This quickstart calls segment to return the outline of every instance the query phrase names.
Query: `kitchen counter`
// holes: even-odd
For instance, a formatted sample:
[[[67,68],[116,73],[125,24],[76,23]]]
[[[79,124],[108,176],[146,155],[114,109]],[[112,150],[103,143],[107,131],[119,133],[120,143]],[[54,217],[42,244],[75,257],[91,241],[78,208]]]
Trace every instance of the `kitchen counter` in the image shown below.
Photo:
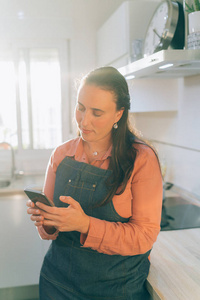
[[[160,233],[151,253],[151,264],[150,271],[147,282],[147,287],[154,300],[195,300],[199,299],[200,291],[200,228],[196,228],[194,229],[167,231],[160,232]]]
[[[200,228],[168,231],[161,231],[151,253],[151,263],[150,272],[147,281],[147,287],[154,300],[195,300],[199,299],[200,291],[200,232]],[[29,221],[26,212],[26,207],[24,203],[26,195],[22,192],[26,186],[38,189],[42,188],[44,180],[44,175],[25,175],[13,181],[7,188],[0,188],[0,195],[2,200],[0,203],[6,207],[1,211],[7,211],[11,214],[10,218],[6,215],[5,221],[14,226],[10,229],[11,243],[15,244],[14,250],[18,244],[19,251],[16,253],[21,253],[24,258],[28,250],[18,242],[22,236],[26,236],[26,242],[30,238],[29,245],[32,241],[35,246],[38,243],[43,243],[35,233],[35,229]],[[17,278],[11,278],[10,273],[2,279],[2,287],[6,285],[15,286],[21,285],[21,282],[15,282]],[[37,281],[39,269],[39,265],[35,267],[35,280],[33,283],[26,273],[25,280],[27,280],[26,284],[33,284]],[[5,195],[21,192],[23,200],[18,195],[14,198]],[[46,247],[43,251],[39,250],[40,254],[33,252],[29,257],[39,256],[46,251]],[[13,233],[16,229],[16,240],[13,241]],[[199,201],[192,201],[190,197],[190,202],[194,203],[199,206]],[[14,269],[16,263],[20,260],[14,260],[12,264]],[[39,244],[38,247],[31,247],[28,249],[40,249]],[[9,261],[11,256],[15,258],[15,254],[7,256]],[[5,260],[5,265],[8,265],[5,256],[1,265]],[[8,249],[5,249],[4,256],[7,254]],[[31,261],[28,257],[27,265]],[[8,231],[5,237],[8,240]],[[31,270],[29,265],[26,270]],[[20,234],[24,229],[24,235]],[[18,211],[16,215],[16,207]],[[10,280],[10,283],[6,282]]]
[[[44,175],[21,175],[23,176],[19,176],[13,180],[11,182],[7,187],[0,188],[0,195],[3,194],[23,192],[24,188],[27,187],[37,189],[39,190],[42,189],[44,181]]]

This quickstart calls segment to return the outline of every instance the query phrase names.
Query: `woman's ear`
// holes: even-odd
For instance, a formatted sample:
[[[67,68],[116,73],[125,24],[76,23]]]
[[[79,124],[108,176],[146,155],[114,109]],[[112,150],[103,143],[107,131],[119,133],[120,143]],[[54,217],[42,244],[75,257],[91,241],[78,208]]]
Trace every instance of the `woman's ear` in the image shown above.
[[[116,123],[120,120],[123,114],[124,110],[124,108],[121,108],[121,109],[117,111],[116,118]]]

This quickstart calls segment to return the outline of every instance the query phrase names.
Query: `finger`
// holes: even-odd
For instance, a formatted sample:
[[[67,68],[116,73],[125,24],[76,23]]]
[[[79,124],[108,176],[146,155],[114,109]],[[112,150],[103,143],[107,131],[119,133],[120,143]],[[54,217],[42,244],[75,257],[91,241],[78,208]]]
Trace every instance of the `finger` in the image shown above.
[[[36,221],[39,222],[43,220],[45,218],[43,216],[39,215],[31,215],[30,218],[32,221]]]
[[[45,226],[52,226],[56,228],[57,228],[57,226],[54,221],[46,219],[44,219],[42,224]]]
[[[55,208],[44,204],[40,202],[36,202],[37,207],[44,211],[51,213],[53,213],[53,210]]]
[[[60,198],[59,199],[63,202],[68,204],[74,207],[75,208],[79,208],[80,206],[79,202],[78,202],[71,197],[69,196],[60,196]]]
[[[36,227],[44,225],[43,224],[43,222],[37,222],[37,220],[34,224]]]
[[[34,207],[36,205],[30,200],[29,199],[26,203],[26,206],[29,207]]]
[[[31,215],[30,219],[34,222],[35,226],[38,226],[43,225],[43,217],[41,216],[37,216]]]
[[[42,212],[38,209],[34,208],[28,208],[27,211],[28,214],[35,215],[40,215],[41,213]]]
[[[46,212],[46,211],[41,210],[41,217],[42,215],[44,219],[49,220],[55,221],[59,220],[59,215]]]

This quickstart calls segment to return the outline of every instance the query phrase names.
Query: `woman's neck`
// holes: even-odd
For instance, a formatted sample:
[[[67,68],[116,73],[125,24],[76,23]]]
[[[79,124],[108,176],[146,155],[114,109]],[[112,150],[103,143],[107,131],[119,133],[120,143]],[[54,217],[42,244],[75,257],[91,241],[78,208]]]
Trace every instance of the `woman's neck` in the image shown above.
[[[110,147],[111,145],[111,141],[103,142],[91,142],[83,141],[83,144],[84,150],[90,162],[96,159],[97,158],[103,157]]]

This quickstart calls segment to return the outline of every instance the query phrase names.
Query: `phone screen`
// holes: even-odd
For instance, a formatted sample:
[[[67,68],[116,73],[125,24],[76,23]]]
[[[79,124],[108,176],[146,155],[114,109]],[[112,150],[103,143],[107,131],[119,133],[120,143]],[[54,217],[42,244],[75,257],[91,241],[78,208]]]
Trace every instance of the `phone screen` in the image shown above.
[[[24,191],[29,198],[32,202],[36,203],[37,201],[49,206],[54,206],[54,205],[46,196],[43,192],[38,191],[30,189],[24,189]]]

